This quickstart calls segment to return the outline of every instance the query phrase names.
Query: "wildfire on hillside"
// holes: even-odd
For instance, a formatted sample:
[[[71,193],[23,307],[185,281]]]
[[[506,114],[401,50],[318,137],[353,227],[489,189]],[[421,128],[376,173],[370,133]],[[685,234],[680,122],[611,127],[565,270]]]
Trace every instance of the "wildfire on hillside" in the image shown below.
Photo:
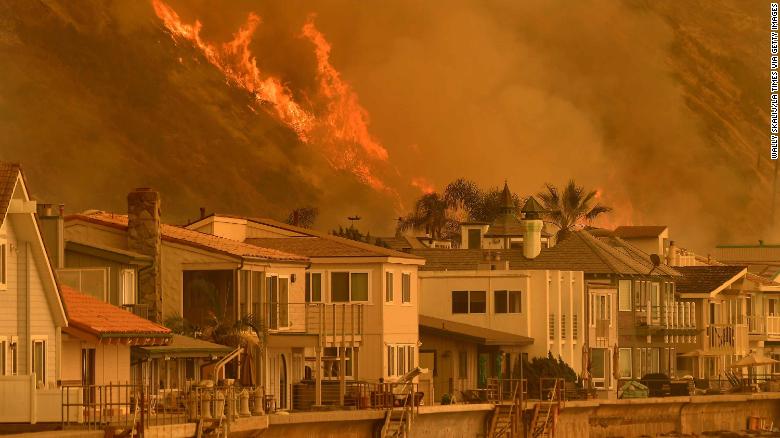
[[[283,83],[282,79],[261,70],[258,66],[256,57],[249,48],[253,36],[262,19],[255,13],[249,13],[246,22],[236,31],[232,40],[222,44],[205,41],[201,38],[202,23],[197,20],[191,24],[183,23],[176,11],[162,0],[152,0],[155,12],[175,41],[187,41],[200,51],[207,60],[223,74],[229,83],[242,88],[252,94],[259,104],[268,103],[273,109],[272,115],[295,132],[303,143],[318,147],[328,163],[333,169],[350,172],[361,182],[378,191],[386,192],[397,200],[399,195],[378,176],[379,167],[387,164],[388,152],[368,131],[369,114],[360,104],[356,93],[330,62],[330,44],[314,24],[314,16],[310,16],[302,28],[301,36],[313,44],[317,63],[316,77],[318,86],[314,96],[315,108],[304,108],[295,98],[292,91]]]

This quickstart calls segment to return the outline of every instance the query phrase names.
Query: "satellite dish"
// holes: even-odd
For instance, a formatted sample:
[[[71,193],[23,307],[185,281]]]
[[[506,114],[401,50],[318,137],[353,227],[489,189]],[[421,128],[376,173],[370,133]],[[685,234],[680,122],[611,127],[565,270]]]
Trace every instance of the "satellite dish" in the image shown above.
[[[650,259],[653,265],[652,269],[650,271],[647,275],[649,275],[661,264],[661,260],[659,256],[660,255],[653,253],[655,254],[650,254]]]

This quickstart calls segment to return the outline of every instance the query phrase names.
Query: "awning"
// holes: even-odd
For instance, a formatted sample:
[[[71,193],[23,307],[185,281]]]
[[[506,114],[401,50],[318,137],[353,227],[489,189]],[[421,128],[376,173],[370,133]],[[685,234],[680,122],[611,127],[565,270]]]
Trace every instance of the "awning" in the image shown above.
[[[168,345],[146,346],[133,347],[133,354],[139,356],[146,358],[159,358],[163,357],[178,358],[217,358],[229,354],[235,348],[197,339],[192,338],[174,333]]]
[[[419,315],[419,327],[421,332],[426,332],[445,336],[449,336],[469,341],[488,346],[521,346],[533,344],[533,338],[505,332],[442,319],[423,315]]]

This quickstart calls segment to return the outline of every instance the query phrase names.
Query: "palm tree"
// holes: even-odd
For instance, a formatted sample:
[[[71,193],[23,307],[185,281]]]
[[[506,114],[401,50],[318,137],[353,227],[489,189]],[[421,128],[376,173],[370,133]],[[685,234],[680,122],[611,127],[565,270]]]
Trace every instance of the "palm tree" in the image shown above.
[[[312,228],[319,213],[317,207],[301,207],[293,209],[289,214],[286,223],[292,225],[304,228]]]
[[[591,206],[598,191],[586,191],[583,186],[578,186],[573,179],[570,179],[562,191],[550,183],[545,184],[546,190],[537,194],[547,211],[546,215],[547,219],[558,227],[557,240],[563,240],[567,234],[576,228],[582,226],[591,221],[601,214],[609,212],[612,208],[596,203]]]
[[[439,193],[434,192],[423,195],[416,203],[414,211],[404,217],[399,218],[398,231],[417,230],[423,230],[430,235],[431,240],[438,240],[450,237],[451,234],[457,230],[458,224],[450,215],[448,202]]]
[[[444,198],[447,203],[448,207],[454,211],[459,218],[474,221],[492,223],[500,213],[504,201],[502,188],[498,187],[494,187],[486,191],[481,189],[472,181],[462,178],[460,178],[447,185],[444,192]],[[518,207],[522,204],[520,197],[513,193],[512,196],[515,206]],[[457,215],[459,211],[465,212],[467,217],[463,218]]]

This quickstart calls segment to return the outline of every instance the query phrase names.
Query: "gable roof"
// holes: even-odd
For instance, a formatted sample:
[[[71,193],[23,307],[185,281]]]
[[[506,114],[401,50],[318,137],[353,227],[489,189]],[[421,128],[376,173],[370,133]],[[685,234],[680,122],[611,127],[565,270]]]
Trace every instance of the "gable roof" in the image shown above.
[[[62,298],[68,313],[69,321],[69,326],[63,330],[74,332],[78,338],[78,331],[85,332],[99,339],[120,337],[125,338],[144,338],[146,343],[165,343],[170,336],[171,330],[136,315],[130,312],[80,292],[68,286],[61,285],[60,289]]]
[[[0,226],[2,226],[6,216],[10,202],[12,196],[18,179],[21,172],[21,168],[19,164],[0,161]]]
[[[264,238],[246,238],[245,243],[292,253],[301,256],[314,257],[393,257],[411,259],[420,259],[417,256],[407,253],[362,242],[355,241],[314,230],[291,225],[270,219],[219,214],[215,214],[211,216],[221,216],[246,220],[258,224],[295,232],[303,236]]]
[[[617,237],[626,238],[646,238],[657,237],[667,230],[667,226],[662,225],[658,226],[620,226],[614,229],[614,233]]]
[[[441,270],[476,270],[486,252],[497,254],[501,259],[509,262],[510,269],[545,269],[581,271],[587,274],[649,275],[658,276],[680,276],[675,270],[665,265],[661,265],[650,274],[653,265],[647,255],[621,239],[614,242],[623,249],[616,248],[582,230],[570,233],[565,239],[552,248],[544,248],[535,259],[526,259],[521,249],[498,250],[464,249],[434,249],[412,250],[413,253],[426,258],[426,265],[420,268],[421,271]]]
[[[56,325],[63,327],[67,326],[67,317],[56,281],[54,272],[44,243],[37,217],[34,213],[26,213],[20,216],[24,216],[29,220],[19,223],[20,236],[25,236],[25,240],[29,240],[32,244],[32,255],[37,265],[41,282],[44,288],[46,300]],[[21,190],[23,200],[30,201],[26,185],[26,181],[21,166],[17,163],[12,163],[0,161],[0,227],[5,223],[11,201],[17,189]]]
[[[734,282],[746,274],[747,268],[743,266],[739,266],[718,265],[716,266],[689,266],[676,268],[683,276],[675,280],[675,288],[678,293],[700,293],[713,294],[728,287]]]
[[[165,241],[173,242],[218,252],[229,255],[244,258],[260,259],[274,261],[307,262],[308,258],[304,256],[288,253],[275,249],[261,247],[177,226],[165,224],[161,224],[161,238]],[[92,211],[83,213],[66,216],[65,221],[80,220],[127,231],[128,219],[127,215],[116,214],[99,211]]]

